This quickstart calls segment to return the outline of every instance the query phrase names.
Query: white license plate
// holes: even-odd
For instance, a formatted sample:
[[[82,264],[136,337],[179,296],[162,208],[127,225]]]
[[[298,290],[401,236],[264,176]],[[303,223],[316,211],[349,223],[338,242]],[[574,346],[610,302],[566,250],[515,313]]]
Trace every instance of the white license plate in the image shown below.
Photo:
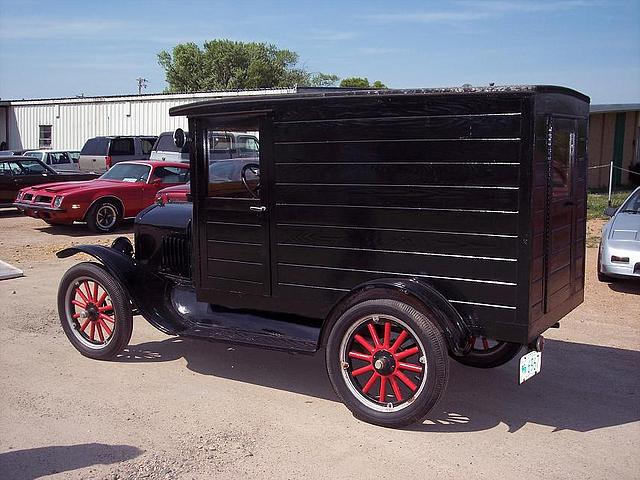
[[[520,358],[519,369],[519,383],[521,384],[535,375],[540,372],[541,368],[541,352],[535,351],[531,351]]]

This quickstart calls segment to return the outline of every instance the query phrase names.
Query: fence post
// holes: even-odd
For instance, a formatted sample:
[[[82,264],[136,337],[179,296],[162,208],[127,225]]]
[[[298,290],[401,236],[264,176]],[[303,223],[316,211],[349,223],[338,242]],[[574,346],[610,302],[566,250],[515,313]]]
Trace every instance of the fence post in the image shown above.
[[[613,161],[611,161],[610,166],[609,182],[608,199],[608,206],[611,207],[612,188],[613,178],[613,170],[614,166]]]

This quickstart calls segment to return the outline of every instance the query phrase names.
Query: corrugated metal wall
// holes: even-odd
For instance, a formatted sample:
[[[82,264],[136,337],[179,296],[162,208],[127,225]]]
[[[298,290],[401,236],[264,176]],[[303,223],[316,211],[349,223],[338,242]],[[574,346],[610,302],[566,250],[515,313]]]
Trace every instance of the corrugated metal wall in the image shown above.
[[[39,149],[39,125],[52,125],[52,143],[51,148],[80,150],[88,138],[103,135],[154,135],[180,127],[186,129],[188,120],[184,117],[170,117],[168,112],[171,107],[188,103],[232,95],[249,95],[264,94],[265,90],[252,92],[219,92],[208,94],[154,96],[72,99],[22,101],[12,102],[8,108],[8,125],[9,149]],[[294,89],[269,90],[268,94],[293,93]]]

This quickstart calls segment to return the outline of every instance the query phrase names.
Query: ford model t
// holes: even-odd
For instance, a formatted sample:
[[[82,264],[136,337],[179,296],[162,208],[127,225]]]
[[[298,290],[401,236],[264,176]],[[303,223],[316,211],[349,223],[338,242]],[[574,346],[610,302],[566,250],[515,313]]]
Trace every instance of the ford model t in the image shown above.
[[[586,151],[589,99],[574,90],[548,86],[458,89],[310,92],[279,96],[225,98],[173,108],[171,114],[189,117],[189,139],[177,130],[175,140],[179,147],[186,141],[191,150],[191,203],[155,204],[137,215],[134,246],[123,236],[110,246],[75,246],[57,254],[63,258],[81,252],[94,256],[97,262],[76,264],[62,279],[57,303],[66,335],[83,355],[101,360],[117,356],[131,339],[133,315],[138,314],[165,333],[303,353],[325,352],[327,372],[337,395],[358,418],[381,425],[400,426],[423,419],[442,395],[448,380],[449,357],[467,365],[486,368],[504,365],[526,347],[517,368],[522,382],[540,369],[542,333],[583,302],[586,187]],[[249,133],[260,141],[251,157],[238,152],[222,160],[212,157],[220,132]]]

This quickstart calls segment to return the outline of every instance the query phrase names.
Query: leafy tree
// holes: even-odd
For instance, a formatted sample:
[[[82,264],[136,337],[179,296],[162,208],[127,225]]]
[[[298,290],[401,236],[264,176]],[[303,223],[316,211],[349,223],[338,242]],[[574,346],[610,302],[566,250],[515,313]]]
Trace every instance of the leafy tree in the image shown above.
[[[368,78],[354,77],[344,78],[340,83],[340,87],[359,88],[364,88],[381,89],[388,88],[381,81],[377,80],[372,84],[370,84]]]
[[[339,76],[332,74],[325,74],[319,72],[311,75],[309,81],[307,82],[308,86],[327,87],[336,86],[339,80]]]
[[[299,55],[292,51],[278,48],[271,44],[251,42],[237,42],[229,40],[214,40],[205,42],[202,49],[194,43],[177,44],[171,53],[163,51],[158,54],[158,61],[165,71],[169,92],[186,92],[216,90],[255,89],[262,88],[285,87],[296,85],[327,85],[336,84],[338,76],[320,73],[311,74],[298,65]]]

